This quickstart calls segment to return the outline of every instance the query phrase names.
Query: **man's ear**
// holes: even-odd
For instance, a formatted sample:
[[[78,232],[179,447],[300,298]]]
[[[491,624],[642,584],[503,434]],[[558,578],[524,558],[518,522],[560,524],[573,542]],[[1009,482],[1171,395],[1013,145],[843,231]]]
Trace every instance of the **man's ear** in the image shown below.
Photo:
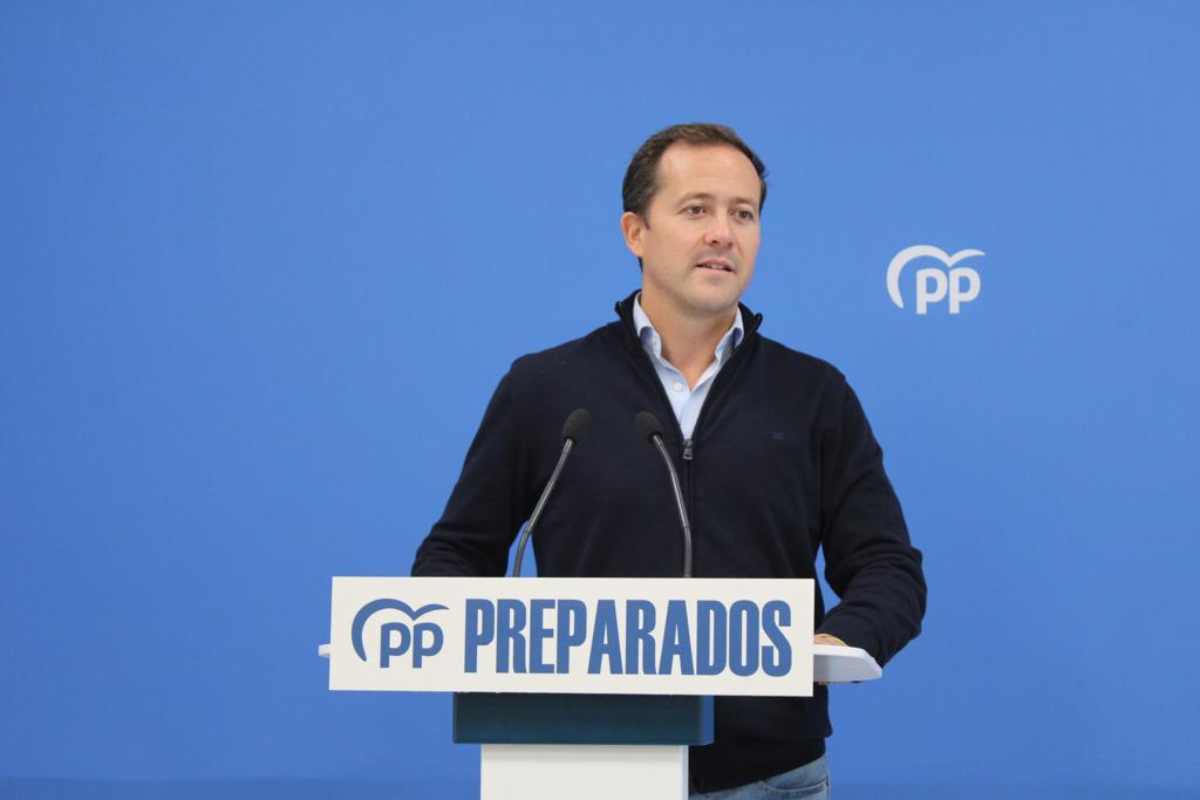
[[[639,259],[643,257],[643,232],[648,227],[638,214],[627,211],[622,214],[620,221],[623,237],[627,248]]]

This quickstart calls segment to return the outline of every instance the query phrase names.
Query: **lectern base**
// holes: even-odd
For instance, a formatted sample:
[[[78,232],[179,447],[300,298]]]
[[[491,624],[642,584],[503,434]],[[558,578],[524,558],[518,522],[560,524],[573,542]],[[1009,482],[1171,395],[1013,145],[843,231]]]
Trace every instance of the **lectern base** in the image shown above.
[[[540,745],[484,744],[481,748],[481,800],[654,800],[686,800],[688,783],[688,747],[675,745]]]
[[[453,741],[460,743],[505,744],[643,745],[706,745],[713,741],[714,698],[708,696],[456,693],[453,699]]]

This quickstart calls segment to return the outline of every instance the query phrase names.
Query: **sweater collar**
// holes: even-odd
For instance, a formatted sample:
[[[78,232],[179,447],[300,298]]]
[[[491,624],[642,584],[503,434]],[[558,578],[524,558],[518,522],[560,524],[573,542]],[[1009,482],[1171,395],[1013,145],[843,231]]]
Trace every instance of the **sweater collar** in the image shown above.
[[[634,302],[640,292],[639,288],[615,304],[615,312],[621,320],[626,343],[641,349],[641,345],[634,318]],[[763,315],[752,312],[745,304],[738,303],[744,327],[744,334],[743,343],[745,343],[756,335],[757,331],[763,320]]]

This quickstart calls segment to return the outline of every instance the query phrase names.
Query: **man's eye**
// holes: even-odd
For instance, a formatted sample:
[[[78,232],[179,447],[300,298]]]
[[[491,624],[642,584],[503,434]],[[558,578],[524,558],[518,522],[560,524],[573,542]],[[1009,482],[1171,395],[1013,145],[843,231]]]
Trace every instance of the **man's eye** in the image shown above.
[[[690,215],[696,215],[704,212],[704,208],[702,205],[692,205],[685,208],[686,213]]]
[[[747,221],[753,221],[754,217],[754,212],[744,209],[737,212],[740,219]]]

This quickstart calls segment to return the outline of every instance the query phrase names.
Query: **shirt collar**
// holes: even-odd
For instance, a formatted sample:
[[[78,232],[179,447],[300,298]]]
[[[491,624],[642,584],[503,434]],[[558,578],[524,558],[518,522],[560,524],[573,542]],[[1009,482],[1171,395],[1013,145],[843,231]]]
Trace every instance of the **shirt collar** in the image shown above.
[[[658,359],[662,359],[662,348],[661,337],[640,304],[640,291],[634,299],[633,310],[634,327],[644,348]],[[713,356],[722,363],[738,345],[744,336],[744,326],[740,306],[736,311],[734,321],[717,344]]]

